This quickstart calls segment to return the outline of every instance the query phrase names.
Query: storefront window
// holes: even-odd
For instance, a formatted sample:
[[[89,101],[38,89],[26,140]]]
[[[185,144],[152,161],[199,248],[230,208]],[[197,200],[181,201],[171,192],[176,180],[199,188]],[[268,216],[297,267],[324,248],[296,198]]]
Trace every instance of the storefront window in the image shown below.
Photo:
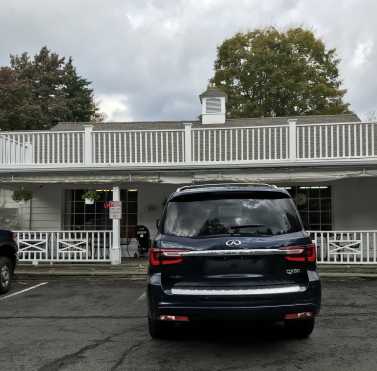
[[[289,192],[293,198],[299,211],[305,227],[308,230],[332,230],[332,219],[331,196],[331,187],[327,186],[292,186],[290,187],[285,187]]]
[[[107,202],[112,200],[112,190],[101,189],[97,191],[100,199],[91,205],[86,204],[82,197],[86,190],[65,190],[65,204],[64,229],[73,230],[112,230],[112,221],[109,217],[109,210],[106,206]],[[137,216],[137,199],[138,193],[137,189],[123,190],[120,193],[122,204],[122,217],[120,225],[121,229],[121,238],[134,238],[136,234]]]

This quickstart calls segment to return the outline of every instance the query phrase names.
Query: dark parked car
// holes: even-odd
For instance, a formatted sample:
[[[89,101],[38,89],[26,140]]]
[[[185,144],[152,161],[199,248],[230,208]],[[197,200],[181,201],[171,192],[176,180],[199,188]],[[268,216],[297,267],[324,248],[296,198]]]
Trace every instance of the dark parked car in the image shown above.
[[[321,289],[319,277],[316,271],[316,248],[305,231],[294,203],[286,190],[275,186],[261,185],[218,184],[182,187],[169,197],[158,226],[158,232],[149,253],[148,311],[149,331],[153,338],[167,337],[175,323],[186,323],[205,320],[217,320],[283,321],[290,334],[299,337],[309,337],[314,327],[315,317],[320,311]]]
[[[11,231],[5,230],[0,230],[0,294],[5,293],[10,289],[11,284],[14,270],[16,265],[17,259],[17,245],[16,241],[15,236]]]

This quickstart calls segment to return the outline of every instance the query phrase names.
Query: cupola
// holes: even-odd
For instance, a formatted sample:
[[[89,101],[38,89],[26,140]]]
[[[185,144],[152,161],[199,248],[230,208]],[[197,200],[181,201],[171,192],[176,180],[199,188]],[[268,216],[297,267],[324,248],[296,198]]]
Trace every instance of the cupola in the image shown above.
[[[227,94],[221,90],[215,87],[208,87],[206,91],[202,93],[199,97],[202,105],[202,124],[224,124],[226,119],[226,106]]]

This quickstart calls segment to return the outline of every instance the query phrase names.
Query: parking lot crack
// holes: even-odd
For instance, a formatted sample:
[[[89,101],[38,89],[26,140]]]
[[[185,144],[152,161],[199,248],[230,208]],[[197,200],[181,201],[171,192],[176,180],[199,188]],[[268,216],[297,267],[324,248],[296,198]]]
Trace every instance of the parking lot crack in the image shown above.
[[[78,360],[83,358],[83,354],[88,351],[96,348],[110,341],[115,337],[122,335],[126,333],[131,330],[128,328],[125,330],[108,336],[102,339],[96,341],[81,348],[77,351],[73,353],[68,354],[62,357],[52,361],[39,368],[38,371],[57,371],[66,366],[74,364]]]
[[[110,370],[111,371],[115,371],[125,360],[131,353],[150,341],[151,340],[143,340],[131,346],[124,351],[121,356],[118,360]]]

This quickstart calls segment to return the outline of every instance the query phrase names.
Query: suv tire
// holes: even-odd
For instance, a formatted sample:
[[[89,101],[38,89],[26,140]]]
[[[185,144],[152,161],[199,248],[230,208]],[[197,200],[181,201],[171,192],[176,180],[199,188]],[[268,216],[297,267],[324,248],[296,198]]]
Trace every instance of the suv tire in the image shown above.
[[[0,295],[9,291],[11,285],[12,275],[12,263],[9,258],[5,257],[0,257]]]
[[[162,321],[151,319],[153,318],[148,317],[148,328],[150,336],[154,339],[169,339],[171,335],[172,328],[166,323],[160,322]]]
[[[285,321],[285,327],[289,336],[301,339],[306,338],[308,338],[311,334],[314,328],[315,323],[315,319],[313,318],[309,318],[311,319],[299,320],[289,320]]]

